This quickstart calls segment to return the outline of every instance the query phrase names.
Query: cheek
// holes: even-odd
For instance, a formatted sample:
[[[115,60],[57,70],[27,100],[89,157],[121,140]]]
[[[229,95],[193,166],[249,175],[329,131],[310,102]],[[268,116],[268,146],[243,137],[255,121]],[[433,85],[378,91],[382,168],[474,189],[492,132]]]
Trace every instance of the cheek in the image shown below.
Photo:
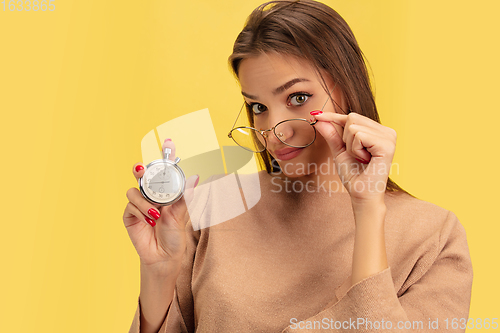
[[[261,116],[254,116],[253,118],[254,126],[256,129],[263,130],[268,128],[267,125],[267,121],[263,115],[259,115]]]

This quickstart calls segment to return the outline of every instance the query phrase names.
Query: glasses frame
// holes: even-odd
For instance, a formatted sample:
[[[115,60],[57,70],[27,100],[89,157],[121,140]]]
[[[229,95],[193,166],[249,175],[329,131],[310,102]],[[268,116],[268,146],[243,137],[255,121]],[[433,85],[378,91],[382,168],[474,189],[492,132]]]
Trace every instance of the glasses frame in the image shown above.
[[[267,139],[263,132],[267,132],[273,130],[274,135],[278,138],[278,140],[288,146],[296,148],[304,148],[310,146],[316,140],[317,132],[314,126],[317,122],[316,118],[314,122],[310,122],[306,119],[302,118],[293,118],[284,120],[279,122],[271,128],[266,130],[257,130],[256,128],[245,126],[234,127],[246,103],[244,102],[232,126],[232,128],[228,134],[228,137],[232,139],[237,145],[246,150],[257,153],[264,152],[267,148]],[[282,123],[291,120],[302,120],[308,122],[314,128],[315,136],[312,142],[305,146],[294,146],[282,141],[278,136],[275,131],[275,129],[278,125]],[[233,131],[241,128],[245,128],[254,130],[262,135],[264,139],[265,145],[263,150],[257,151],[248,149],[240,145],[232,136]],[[321,109],[321,111],[323,110],[329,100],[333,100],[334,108],[336,103],[333,99],[331,95],[333,92],[338,82],[336,82],[331,92],[329,92],[329,97]]]
[[[265,132],[273,131],[274,134],[278,140],[288,146],[296,148],[304,148],[310,146],[316,140],[317,132],[314,126],[317,122],[317,120],[311,122],[306,119],[302,118],[296,118],[286,119],[281,121],[276,124],[271,128],[264,130],[259,130],[255,128],[247,126],[240,126],[235,128],[234,126],[245,105],[245,101],[240,110],[231,130],[228,134],[228,137],[232,139],[237,145],[246,150],[257,153],[264,152],[267,148],[267,136]],[[311,125],[314,131],[314,138],[311,143],[301,146],[295,146],[282,141],[278,135],[275,130],[277,126],[281,124],[292,120],[297,120],[304,121]],[[258,151],[249,149],[239,144],[232,136],[232,132],[238,129],[244,129],[242,128],[251,129],[261,134],[264,139],[265,144],[263,149]]]

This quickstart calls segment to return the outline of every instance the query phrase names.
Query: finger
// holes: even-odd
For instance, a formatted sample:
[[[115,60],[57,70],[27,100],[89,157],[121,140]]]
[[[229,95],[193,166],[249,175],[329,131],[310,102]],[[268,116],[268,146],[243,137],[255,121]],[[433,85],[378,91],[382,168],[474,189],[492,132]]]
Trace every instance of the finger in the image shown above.
[[[356,159],[362,163],[367,164],[370,162],[372,156],[371,155],[365,148],[360,138],[360,134],[353,136],[352,145],[352,154]],[[357,133],[361,133],[363,132],[359,132]]]
[[[318,113],[318,111],[312,111],[311,113],[317,120],[333,122],[342,127],[344,127],[347,121],[348,117],[348,115],[341,114],[333,112],[324,112]]]
[[[376,122],[371,119],[356,113],[352,112],[348,115],[344,130],[351,125],[357,125],[362,126],[365,130],[365,132],[371,133],[378,136],[382,137],[387,136],[392,136],[395,131],[391,128],[384,126],[381,124]],[[344,132],[344,143],[346,140]]]
[[[316,110],[318,111],[313,111],[309,113],[315,118],[311,118],[311,120],[316,119],[319,121],[327,121],[331,122],[333,126],[336,130],[340,137],[341,138],[345,137],[344,136],[344,128],[346,124],[348,117],[347,115],[337,113],[333,112],[326,112],[320,111]],[[341,140],[344,141],[345,144],[345,140]]]
[[[376,132],[372,129],[365,126],[360,125],[356,124],[351,124],[353,125],[346,124],[346,129],[344,132],[344,136],[345,136],[344,140],[346,144],[346,150],[350,155],[363,161],[368,162],[371,158],[370,153],[363,147],[361,142],[359,139],[355,140],[356,134],[360,132],[367,133],[374,136],[378,136]]]
[[[354,123],[362,125],[370,128],[377,129],[383,128],[386,126],[384,126],[378,122],[368,117],[356,112],[351,112],[346,115],[336,113],[332,116],[341,120],[338,121],[343,121],[346,123]],[[345,118],[341,119],[341,117]]]
[[[124,212],[123,219],[126,228],[133,225],[138,222],[135,221],[140,220],[139,224],[143,222],[153,227],[157,224],[156,223],[155,221],[149,218],[146,219],[146,217],[135,205],[130,202],[128,202]]]
[[[352,112],[348,114],[344,128],[344,132],[343,141],[347,143],[347,136],[349,132],[348,128],[349,129],[352,125],[357,125],[364,126],[365,129],[367,127],[365,123],[365,125],[361,125],[359,124],[363,121],[362,120],[359,114]]]
[[[335,160],[339,154],[346,150],[345,144],[342,140],[341,131],[342,133],[341,127],[337,125],[341,129],[337,129],[332,122],[326,121],[318,121],[314,126],[315,128],[323,137],[329,146],[333,156]]]
[[[133,167],[133,174],[137,181],[144,175],[145,171],[145,166],[141,163],[135,163]]]
[[[193,175],[186,180],[186,186],[185,191],[183,196],[184,196],[187,207],[189,209],[191,203],[194,197],[194,189],[198,184],[200,179],[199,175]]]
[[[126,194],[129,201],[131,203],[144,215],[146,222],[152,224],[156,224],[155,221],[159,219],[161,215],[158,209],[144,198],[137,188],[130,188]]]
[[[176,150],[175,145],[171,139],[167,138],[163,143],[162,148],[162,158],[163,156],[163,152],[165,149],[166,148],[170,148],[171,150],[171,152],[168,159],[174,161],[176,156]]]
[[[319,120],[326,120],[331,121],[345,128],[346,124],[353,123],[362,125],[371,128],[375,130],[383,131],[388,129],[393,130],[379,123],[374,120],[363,115],[355,112],[351,112],[347,115],[333,112],[322,112],[318,114],[315,113],[321,111],[312,111],[312,114]]]
[[[345,140],[342,139],[344,137],[344,133],[345,129],[340,125],[334,122],[329,122],[332,124],[339,136],[341,138],[345,146]]]
[[[358,149],[362,146],[368,151],[372,158],[388,158],[389,162],[392,161],[395,151],[395,144],[391,140],[373,135],[360,131],[356,133],[356,134],[353,140],[355,148],[353,149]]]

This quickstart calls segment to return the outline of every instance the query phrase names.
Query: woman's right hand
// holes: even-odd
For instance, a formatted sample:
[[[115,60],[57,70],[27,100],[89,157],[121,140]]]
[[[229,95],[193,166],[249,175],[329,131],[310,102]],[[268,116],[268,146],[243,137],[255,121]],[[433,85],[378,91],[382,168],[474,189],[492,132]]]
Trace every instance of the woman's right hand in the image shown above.
[[[196,175],[187,179],[184,195],[176,202],[169,206],[161,206],[152,204],[146,200],[137,188],[130,188],[126,194],[129,201],[126,206],[123,216],[124,224],[143,265],[155,268],[165,273],[179,269],[186,246],[186,237],[185,226],[189,217],[187,209],[186,196],[188,200],[192,198],[193,190],[200,178]],[[137,180],[142,177],[145,171],[144,166],[139,163],[133,166],[133,173]],[[162,150],[169,146],[172,151],[168,159],[175,160],[175,145],[168,139],[164,142]]]

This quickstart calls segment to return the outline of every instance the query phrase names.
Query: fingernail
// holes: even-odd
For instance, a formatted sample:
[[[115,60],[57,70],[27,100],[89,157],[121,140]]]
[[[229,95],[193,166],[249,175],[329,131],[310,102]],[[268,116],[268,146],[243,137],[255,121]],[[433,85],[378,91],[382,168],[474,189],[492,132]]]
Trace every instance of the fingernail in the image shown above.
[[[148,215],[149,213],[155,220],[156,218],[156,220],[160,218],[160,213],[156,210],[152,208],[151,207],[148,211]]]
[[[309,120],[309,122],[314,122],[316,119],[313,117],[312,116]]]
[[[369,162],[358,158],[355,159],[364,164],[367,164]]]
[[[146,220],[148,224],[150,224],[153,228],[156,224],[157,223],[153,220],[147,217],[145,217]]]
[[[315,111],[311,111],[310,114],[313,115],[319,115],[323,113],[322,111],[318,110],[313,110]]]
[[[195,182],[194,187],[196,187],[199,181],[199,175],[197,175],[197,180]]]
[[[167,140],[166,138],[164,142],[171,141],[170,137],[169,139],[168,137]]]
[[[138,172],[144,169],[145,168],[141,165],[137,165],[135,169],[136,171],[137,172]]]

